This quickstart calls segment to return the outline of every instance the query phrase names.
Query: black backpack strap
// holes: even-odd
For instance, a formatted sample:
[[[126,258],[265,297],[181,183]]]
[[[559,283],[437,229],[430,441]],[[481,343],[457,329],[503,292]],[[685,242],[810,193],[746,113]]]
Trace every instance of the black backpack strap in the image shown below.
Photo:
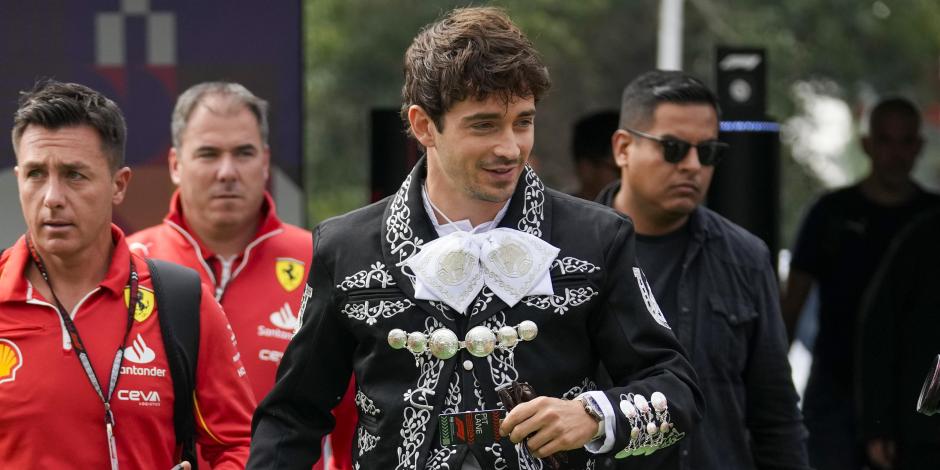
[[[182,458],[190,462],[195,470],[197,465],[195,443],[194,394],[199,346],[200,326],[201,283],[198,273],[192,269],[161,260],[147,259],[155,294],[159,322],[163,338],[174,390],[174,426],[177,442],[183,449]]]

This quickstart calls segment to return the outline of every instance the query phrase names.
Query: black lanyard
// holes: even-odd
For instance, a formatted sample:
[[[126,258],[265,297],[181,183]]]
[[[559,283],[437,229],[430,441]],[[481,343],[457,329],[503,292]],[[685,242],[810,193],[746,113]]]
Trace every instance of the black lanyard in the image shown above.
[[[120,374],[120,368],[129,335],[133,322],[133,318],[137,303],[138,289],[138,277],[133,261],[130,262],[128,313],[126,326],[122,342],[116,353],[112,364],[108,391],[106,396],[103,390],[88,357],[87,351],[81,338],[79,332],[70,315],[56,296],[47,271],[41,258],[27,236],[27,245],[34,262],[49,288],[58,313],[70,337],[72,346],[81,365],[94,390],[104,405],[105,414],[104,419],[108,436],[109,452],[113,469],[117,469],[116,449],[113,432],[114,418],[110,403]]]

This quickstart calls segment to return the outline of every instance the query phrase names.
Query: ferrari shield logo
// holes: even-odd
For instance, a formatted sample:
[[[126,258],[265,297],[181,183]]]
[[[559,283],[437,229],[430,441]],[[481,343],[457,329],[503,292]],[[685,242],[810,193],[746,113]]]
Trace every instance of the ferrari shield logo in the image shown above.
[[[287,258],[277,258],[275,267],[276,277],[280,284],[287,292],[291,292],[300,286],[304,279],[304,263],[295,259]]]
[[[134,319],[138,322],[143,322],[149,318],[153,311],[155,305],[154,298],[154,294],[152,290],[142,287],[138,287],[138,296],[137,303],[134,314]],[[124,290],[125,307],[128,305],[130,293],[127,287]]]

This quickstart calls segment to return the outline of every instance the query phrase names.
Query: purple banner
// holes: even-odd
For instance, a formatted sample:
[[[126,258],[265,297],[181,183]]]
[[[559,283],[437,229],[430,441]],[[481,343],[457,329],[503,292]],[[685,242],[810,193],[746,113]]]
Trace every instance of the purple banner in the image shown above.
[[[302,9],[300,0],[268,2],[217,0],[184,1],[136,0],[87,0],[79,2],[47,0],[18,1],[2,0],[0,10],[4,26],[0,33],[0,110],[10,129],[19,91],[29,89],[37,79],[48,78],[85,84],[115,100],[124,112],[128,123],[127,163],[135,170],[128,199],[118,212],[117,221],[126,228],[134,229],[159,222],[165,212],[172,185],[168,178],[166,159],[171,144],[170,116],[177,94],[195,83],[213,80],[238,81],[271,104],[270,129],[273,168],[272,185],[292,186],[290,194],[302,193]],[[11,145],[5,145],[0,153],[6,182],[15,161]],[[1,197],[8,201],[16,188],[0,187]],[[11,216],[8,202],[0,209],[5,219]]]

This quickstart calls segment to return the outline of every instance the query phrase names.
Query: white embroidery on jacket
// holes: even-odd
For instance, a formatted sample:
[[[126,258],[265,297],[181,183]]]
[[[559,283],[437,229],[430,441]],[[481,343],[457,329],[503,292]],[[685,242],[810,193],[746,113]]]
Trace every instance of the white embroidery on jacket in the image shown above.
[[[470,311],[469,316],[472,317],[476,315],[485,310],[496,294],[487,286],[484,286],[479,295],[475,301]]]
[[[376,262],[371,265],[370,269],[365,269],[347,277],[339,284],[335,287],[345,292],[355,289],[376,288],[385,288],[396,285],[396,283],[382,262]]]
[[[553,261],[552,268],[557,270],[559,275],[562,275],[576,273],[593,273],[601,270],[601,268],[588,261],[579,259],[574,257],[564,257]]]
[[[517,229],[541,238],[541,223],[544,218],[544,205],[545,201],[544,186],[542,182],[531,167],[527,165],[525,168],[525,173],[524,177],[525,183],[522,216],[517,225]]]
[[[633,272],[639,286],[640,291],[647,309],[656,322],[660,325],[668,329],[671,329],[656,300],[653,294],[652,289],[645,275],[639,267],[633,267]]]
[[[514,348],[496,348],[491,354],[486,357],[490,367],[491,378],[495,387],[506,385],[518,379],[518,373],[514,364]],[[506,325],[506,316],[504,312],[500,312],[482,323],[482,325],[493,331],[498,331],[498,329]]]
[[[358,407],[360,411],[364,414],[371,416],[377,416],[381,414],[381,410],[375,405],[374,401],[366,396],[361,390],[357,390],[355,398],[355,403]]]
[[[379,318],[391,318],[400,313],[415,305],[410,299],[405,298],[397,300],[368,300],[345,304],[341,310],[342,313],[346,314],[349,318],[364,321],[369,325],[374,325]]]
[[[580,287],[578,288],[564,288],[564,297],[558,294],[549,296],[528,296],[523,298],[522,301],[527,306],[544,310],[553,308],[555,313],[563,316],[571,307],[575,307],[584,304],[599,293],[592,287]]]
[[[592,391],[597,389],[596,385],[589,377],[585,377],[582,382],[578,385],[576,385],[563,394],[562,398],[567,400],[571,400],[576,398],[580,395],[588,391]]]
[[[412,175],[409,175],[393,198],[386,223],[387,231],[385,235],[390,247],[390,254],[398,257],[397,267],[415,284],[415,274],[402,263],[417,252],[424,243],[422,239],[415,237],[411,225],[411,217],[410,210],[407,205],[409,188],[412,182]]]
[[[298,311],[298,316],[297,321],[294,328],[293,335],[296,335],[302,326],[307,304],[312,295],[313,291],[309,284],[305,284],[305,287],[301,302],[300,307]]]
[[[360,457],[366,453],[374,449],[381,438],[370,433],[360,424],[358,427],[358,437],[357,439]]]

